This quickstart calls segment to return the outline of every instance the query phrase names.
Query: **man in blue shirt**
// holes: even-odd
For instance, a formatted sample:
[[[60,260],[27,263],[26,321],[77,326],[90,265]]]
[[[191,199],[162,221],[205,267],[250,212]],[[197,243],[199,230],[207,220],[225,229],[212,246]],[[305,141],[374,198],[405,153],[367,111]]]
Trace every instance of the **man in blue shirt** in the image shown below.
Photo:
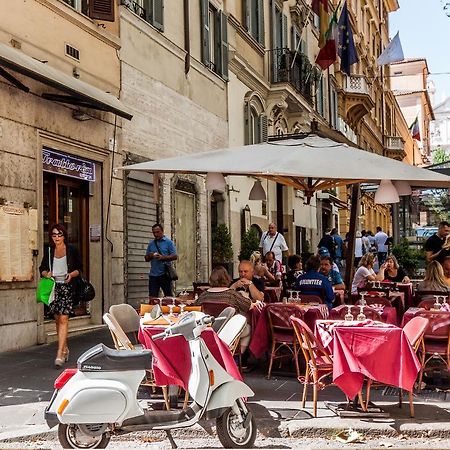
[[[340,269],[342,267],[343,249],[343,240],[338,233],[338,230],[334,227],[331,232],[331,235],[335,243],[335,257],[334,261]]]
[[[314,255],[309,258],[306,263],[306,273],[297,278],[295,288],[299,291],[304,294],[316,295],[323,298],[328,307],[332,309],[332,304],[334,300],[334,294],[331,283],[325,276],[318,272],[320,265],[320,260],[318,256]]]
[[[149,262],[150,260],[151,267],[149,275],[149,297],[158,297],[160,288],[162,289],[165,296],[172,296],[172,281],[167,272],[167,265],[177,259],[176,249],[174,243],[167,237],[164,234],[163,228],[161,224],[154,224],[152,228],[154,239],[149,242],[145,256],[145,261]]]

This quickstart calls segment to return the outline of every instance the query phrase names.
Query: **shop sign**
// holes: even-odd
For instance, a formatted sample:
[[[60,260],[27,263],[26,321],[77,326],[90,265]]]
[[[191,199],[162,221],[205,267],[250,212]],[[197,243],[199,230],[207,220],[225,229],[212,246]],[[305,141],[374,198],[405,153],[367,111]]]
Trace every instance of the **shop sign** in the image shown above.
[[[44,147],[43,150],[42,162],[44,171],[55,173],[91,182],[95,182],[95,163],[90,161],[85,160],[54,151],[54,150]]]

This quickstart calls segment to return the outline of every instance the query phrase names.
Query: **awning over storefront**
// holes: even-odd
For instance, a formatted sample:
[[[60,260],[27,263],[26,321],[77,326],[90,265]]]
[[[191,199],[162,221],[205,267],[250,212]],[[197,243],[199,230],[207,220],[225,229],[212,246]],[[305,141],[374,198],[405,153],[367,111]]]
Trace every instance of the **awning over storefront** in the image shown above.
[[[130,165],[121,168],[127,170],[144,170],[155,173],[160,172],[201,173],[220,172],[226,175],[252,175],[264,178],[307,191],[307,195],[315,191],[364,181],[378,183],[382,180],[406,181],[413,187],[436,187],[446,188],[450,187],[450,177],[372,153],[313,134],[308,134],[297,138],[293,138],[264,143],[204,152]]]
[[[116,97],[101,90],[85,82],[70,76],[57,69],[54,68],[25,54],[24,53],[5,44],[0,44],[0,75],[24,91],[28,92],[28,88],[3,68],[10,69],[64,92],[69,95],[42,94],[42,97],[51,100],[111,112],[131,121],[132,113]]]

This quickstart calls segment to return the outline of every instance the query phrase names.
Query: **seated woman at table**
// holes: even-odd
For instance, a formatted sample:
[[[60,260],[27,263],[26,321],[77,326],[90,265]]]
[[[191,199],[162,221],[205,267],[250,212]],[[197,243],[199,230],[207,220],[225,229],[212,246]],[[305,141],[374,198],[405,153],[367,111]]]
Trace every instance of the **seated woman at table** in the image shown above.
[[[379,273],[383,281],[402,283],[409,283],[410,280],[403,268],[399,266],[399,264],[395,256],[391,254],[387,257],[385,261],[380,267]]]
[[[288,268],[285,278],[285,289],[291,289],[293,288],[298,277],[303,274],[303,270],[301,257],[295,254],[293,255],[289,255],[287,260],[287,264]]]
[[[353,294],[357,294],[358,287],[364,287],[368,281],[381,281],[384,274],[376,274],[373,269],[375,258],[372,253],[367,253],[362,256],[360,261],[359,266],[355,274],[352,282],[351,293]]]
[[[282,274],[282,270],[281,263],[275,259],[275,255],[273,251],[268,251],[264,257],[264,264],[267,269],[268,273],[265,277],[265,284],[269,286],[280,286],[281,282]]]
[[[254,277],[262,280],[263,281],[267,278],[268,278],[272,277],[266,266],[263,262],[261,253],[258,251],[253,251],[250,257],[250,262],[253,264],[254,268]]]
[[[438,261],[433,261],[428,264],[426,268],[424,280],[419,283],[417,290],[419,291],[434,291],[446,293],[450,293],[450,286],[447,285],[445,281],[445,277],[442,265]],[[426,297],[422,297],[422,299],[427,299]],[[433,296],[429,297],[433,299]]]
[[[226,303],[235,308],[237,313],[245,315],[252,305],[250,298],[246,297],[240,292],[230,288],[231,281],[232,281],[226,269],[222,266],[217,266],[212,270],[209,281],[211,287],[204,292],[198,297],[197,304],[200,304],[206,301],[209,302],[216,302]]]

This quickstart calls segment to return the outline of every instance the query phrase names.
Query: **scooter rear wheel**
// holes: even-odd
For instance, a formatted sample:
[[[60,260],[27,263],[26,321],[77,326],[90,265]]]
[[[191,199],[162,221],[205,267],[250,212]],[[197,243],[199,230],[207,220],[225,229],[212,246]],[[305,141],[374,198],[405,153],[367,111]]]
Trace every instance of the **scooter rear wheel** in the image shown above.
[[[64,449],[105,449],[111,439],[108,431],[98,436],[93,437],[88,435],[81,430],[77,424],[59,424],[58,429],[58,438],[61,445]]]
[[[232,408],[228,408],[221,416],[216,419],[216,428],[218,437],[224,448],[252,448],[256,438],[257,429],[255,420],[252,414],[246,427],[239,421],[238,416],[234,414]],[[242,408],[240,408],[242,414],[243,413]]]

